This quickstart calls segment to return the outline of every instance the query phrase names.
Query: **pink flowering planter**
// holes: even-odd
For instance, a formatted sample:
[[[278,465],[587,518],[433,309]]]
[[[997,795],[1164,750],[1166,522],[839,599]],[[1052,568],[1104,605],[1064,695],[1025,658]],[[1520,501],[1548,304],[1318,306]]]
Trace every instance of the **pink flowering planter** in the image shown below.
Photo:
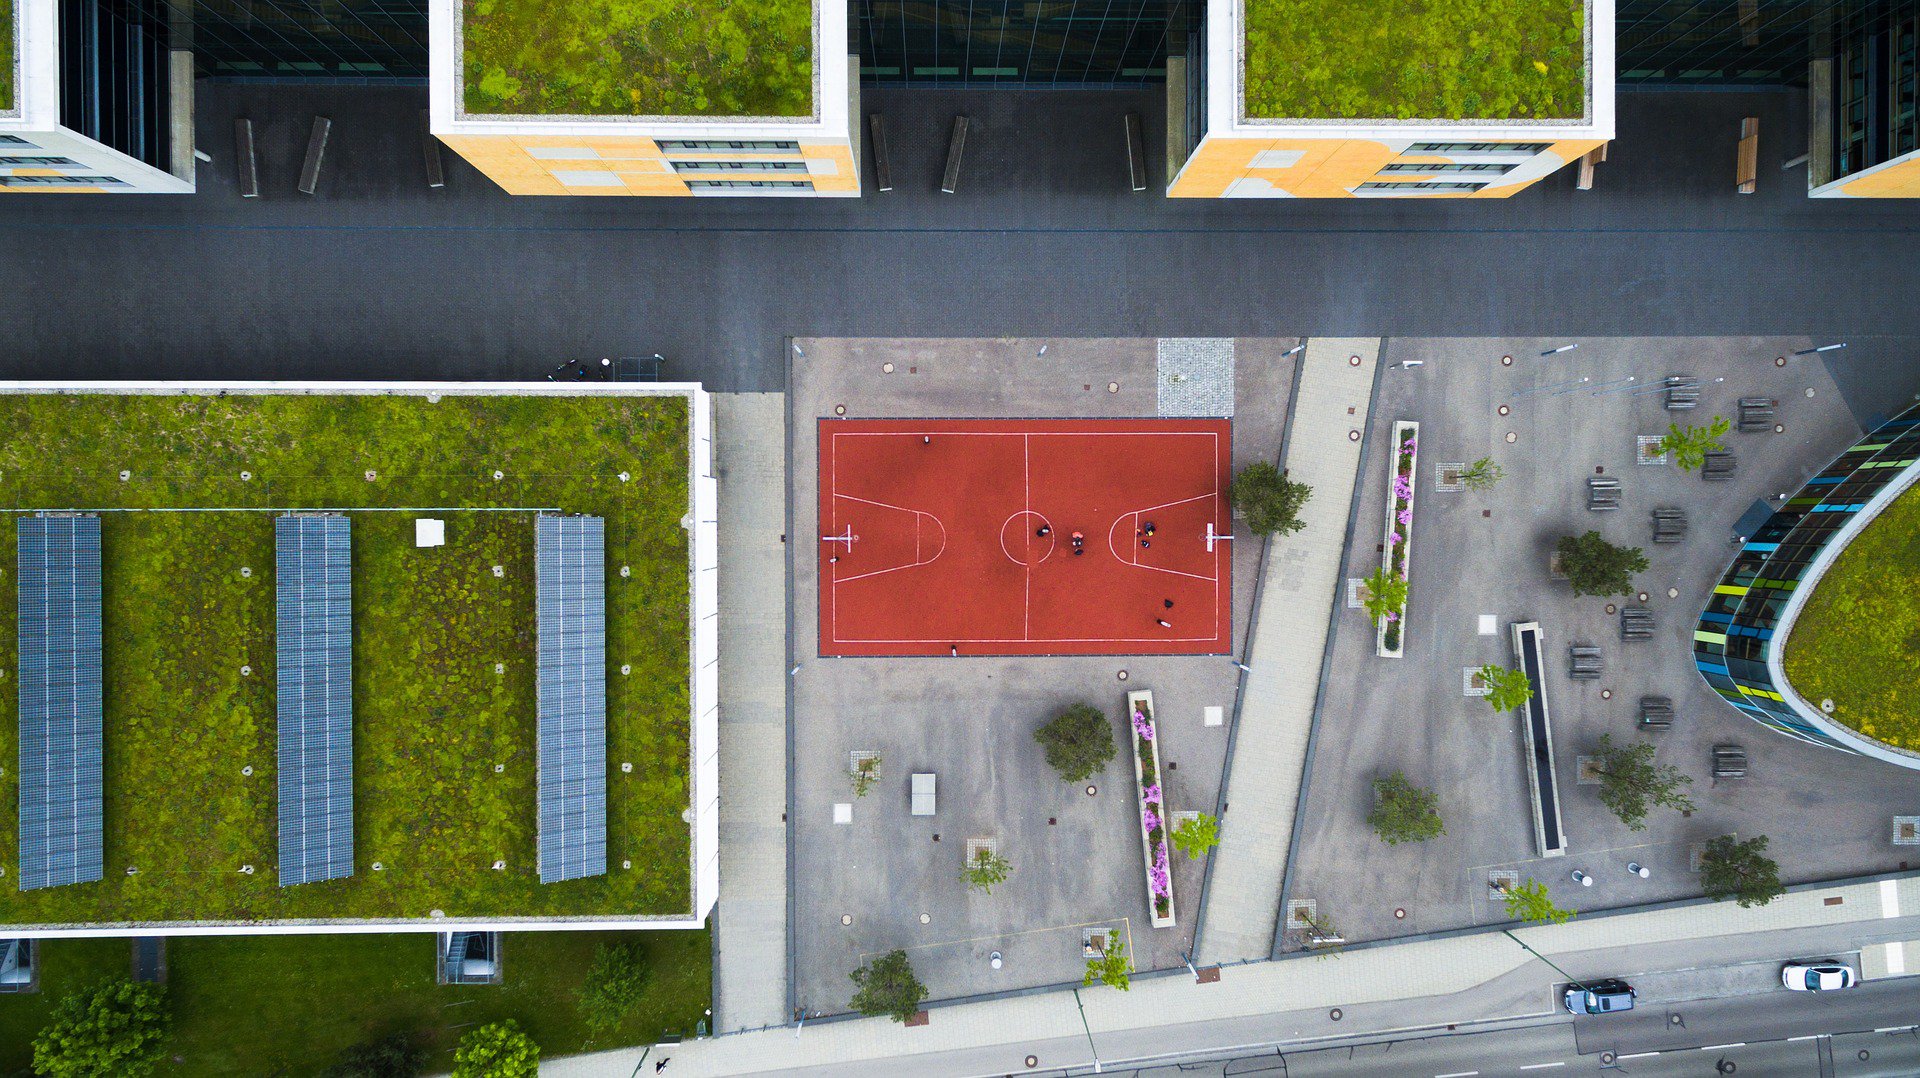
[[[1130,740],[1133,746],[1150,920],[1153,928],[1175,927],[1170,838],[1171,815],[1165,806],[1161,782],[1157,721],[1151,691],[1130,691],[1126,698]]]
[[[1390,574],[1397,574],[1410,581],[1410,555],[1417,471],[1418,422],[1395,421],[1393,433],[1382,565]],[[1405,642],[1405,607],[1391,612],[1376,625],[1376,652],[1381,657],[1403,657]]]

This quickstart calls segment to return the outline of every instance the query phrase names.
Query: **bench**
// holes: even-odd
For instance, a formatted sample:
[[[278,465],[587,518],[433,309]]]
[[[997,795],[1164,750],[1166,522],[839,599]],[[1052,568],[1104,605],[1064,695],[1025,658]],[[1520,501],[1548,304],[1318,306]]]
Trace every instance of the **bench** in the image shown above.
[[[1638,640],[1651,639],[1654,634],[1654,620],[1652,611],[1648,608],[1640,606],[1624,606],[1620,612],[1620,632],[1622,640]]]
[[[1738,194],[1754,194],[1757,188],[1758,117],[1747,117],[1742,120],[1736,163],[1736,182]]]
[[[869,131],[876,178],[876,189],[881,192],[887,192],[892,190],[890,165],[883,113],[874,113],[869,115]]]
[[[1771,432],[1775,424],[1775,411],[1777,400],[1770,398],[1741,398],[1738,403],[1739,415],[1738,430],[1743,433],[1760,433]]]
[[[1688,533],[1688,519],[1684,509],[1673,507],[1658,507],[1652,510],[1653,542],[1658,544],[1682,542]]]
[[[446,187],[439,140],[431,132],[430,110],[420,110],[423,154],[428,188],[438,189]]]
[[[1139,192],[1147,190],[1147,179],[1143,127],[1139,114],[1130,112],[1125,115],[1125,131],[1127,143],[1127,155],[1129,175],[1132,191]]]
[[[236,167],[238,171],[237,184],[241,198],[256,198],[259,194],[257,167],[252,123],[250,119],[236,119],[234,123]]]
[[[969,118],[963,114],[955,117],[952,130],[941,191],[947,194],[952,194],[956,192],[969,125]]]
[[[300,193],[312,196],[316,190],[332,123],[329,118],[316,116],[313,122],[298,187]]]
[[[1570,668],[1569,678],[1576,680],[1598,680],[1603,674],[1603,663],[1601,651],[1598,647],[1587,645],[1572,645],[1569,652]]]
[[[1674,374],[1667,377],[1665,381],[1666,391],[1666,409],[1671,410],[1689,410],[1697,407],[1699,383],[1691,374]]]
[[[1588,492],[1587,507],[1589,511],[1611,511],[1620,509],[1620,485],[1618,479],[1602,477],[1592,477],[1587,480]]]
[[[911,815],[932,817],[936,814],[936,775],[932,773],[912,773],[911,778]]]
[[[1737,461],[1733,453],[1728,451],[1714,451],[1705,453],[1702,468],[1702,479],[1709,481],[1725,481],[1733,479],[1737,470]]]
[[[1641,698],[1639,705],[1639,723],[1643,728],[1656,729],[1665,729],[1671,726],[1674,712],[1671,699],[1663,696],[1646,696]]]
[[[1712,750],[1713,766],[1713,777],[1718,778],[1742,778],[1746,776],[1748,763],[1747,755],[1743,747],[1733,744],[1716,744]]]

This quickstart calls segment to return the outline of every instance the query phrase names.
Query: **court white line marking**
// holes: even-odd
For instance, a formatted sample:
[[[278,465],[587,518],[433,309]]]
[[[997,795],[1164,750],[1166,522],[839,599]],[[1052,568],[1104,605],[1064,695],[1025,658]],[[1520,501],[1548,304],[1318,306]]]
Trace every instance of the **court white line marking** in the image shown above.
[[[1623,1060],[1654,1057],[1663,1054],[1659,1051],[1650,1051],[1616,1056],[1616,1060]]]
[[[1790,1042],[1796,1042],[1813,1040],[1817,1040],[1829,1035],[1823,1034],[1816,1034],[1814,1035],[1805,1035],[1786,1038]]]
[[[1716,1051],[1737,1048],[1746,1046],[1746,1042],[1735,1042],[1730,1043],[1706,1046],[1701,1047],[1699,1050],[1704,1052],[1711,1051]]]
[[[1472,1078],[1482,1073],[1474,1069],[1473,1071],[1453,1072],[1435,1075],[1434,1078]]]
[[[1566,1065],[1564,1061],[1557,1061],[1553,1062],[1520,1066],[1518,1070],[1535,1070],[1562,1067]]]
[[[1032,513],[1030,438],[1023,434],[1023,508],[1026,513]],[[1024,593],[1023,602],[1023,638],[1031,640],[1031,578],[1032,566],[1031,562],[1023,562]]]

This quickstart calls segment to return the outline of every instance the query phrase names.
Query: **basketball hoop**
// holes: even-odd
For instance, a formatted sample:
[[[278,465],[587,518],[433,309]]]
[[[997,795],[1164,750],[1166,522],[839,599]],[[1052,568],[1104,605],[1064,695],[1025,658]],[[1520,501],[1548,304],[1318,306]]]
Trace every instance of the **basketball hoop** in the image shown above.
[[[823,535],[820,540],[825,543],[845,543],[847,552],[851,552],[852,548],[858,537],[851,532],[851,525],[848,525],[843,535]]]
[[[1219,534],[1214,531],[1213,523],[1209,521],[1206,527],[1205,541],[1207,553],[1214,552],[1216,540],[1231,540],[1235,538],[1232,534]]]

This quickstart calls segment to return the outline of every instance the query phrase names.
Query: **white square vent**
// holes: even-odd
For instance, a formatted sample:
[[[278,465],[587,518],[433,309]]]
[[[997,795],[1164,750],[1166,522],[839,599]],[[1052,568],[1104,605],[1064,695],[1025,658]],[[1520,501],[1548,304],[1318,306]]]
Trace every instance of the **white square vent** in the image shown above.
[[[430,518],[418,518],[415,522],[415,539],[417,548],[439,547],[445,544],[445,520]]]

